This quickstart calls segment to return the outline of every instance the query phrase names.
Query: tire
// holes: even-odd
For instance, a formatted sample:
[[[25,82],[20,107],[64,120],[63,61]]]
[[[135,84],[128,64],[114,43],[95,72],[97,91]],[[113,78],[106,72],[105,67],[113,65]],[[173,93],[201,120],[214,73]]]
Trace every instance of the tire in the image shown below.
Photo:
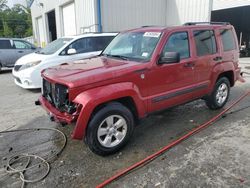
[[[134,128],[134,119],[133,115],[129,109],[120,103],[116,102],[113,102],[106,105],[105,107],[101,108],[98,112],[94,114],[88,125],[87,133],[85,141],[90,149],[92,151],[98,155],[104,156],[112,154],[118,151],[126,145],[132,135]]]
[[[230,83],[228,79],[229,78],[223,77],[219,79],[218,79],[215,85],[213,92],[207,98],[206,96],[205,102],[206,100],[206,105],[212,110],[216,110],[221,108],[224,107],[224,106],[228,100],[230,92]]]

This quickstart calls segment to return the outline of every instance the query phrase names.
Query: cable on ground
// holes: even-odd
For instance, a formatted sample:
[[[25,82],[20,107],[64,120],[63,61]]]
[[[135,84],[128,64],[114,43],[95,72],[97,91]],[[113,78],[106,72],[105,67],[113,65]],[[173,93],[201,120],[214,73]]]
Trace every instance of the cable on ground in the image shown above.
[[[49,157],[46,159],[37,155],[25,153],[16,154],[9,157],[5,157],[3,158],[6,162],[5,166],[4,167],[7,174],[14,174],[18,173],[19,177],[22,182],[22,188],[25,186],[25,183],[32,183],[37,182],[42,180],[47,176],[50,171],[50,165],[49,163],[54,159],[59,156],[65,147],[67,142],[67,138],[63,132],[57,129],[51,128],[28,128],[26,129],[8,130],[4,131],[0,131],[0,134],[12,133],[16,132],[37,131],[45,130],[50,131],[55,131],[61,135],[63,139],[63,143],[61,147]],[[26,179],[24,173],[27,171],[43,165],[46,167],[46,171],[42,173],[41,173],[40,177],[39,177],[35,179]],[[38,160],[38,162],[32,165],[30,164],[32,160],[33,159]],[[27,161],[24,165],[20,163],[21,161],[22,160]],[[17,164],[19,161],[20,165],[14,167],[14,164]]]

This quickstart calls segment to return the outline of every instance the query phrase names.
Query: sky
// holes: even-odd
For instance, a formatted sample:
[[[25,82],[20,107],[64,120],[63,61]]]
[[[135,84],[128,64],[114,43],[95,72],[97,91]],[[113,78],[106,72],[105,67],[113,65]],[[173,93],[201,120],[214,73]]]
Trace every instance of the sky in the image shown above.
[[[26,0],[8,0],[8,5],[9,7],[13,7],[14,4],[21,4],[25,6],[26,6]]]

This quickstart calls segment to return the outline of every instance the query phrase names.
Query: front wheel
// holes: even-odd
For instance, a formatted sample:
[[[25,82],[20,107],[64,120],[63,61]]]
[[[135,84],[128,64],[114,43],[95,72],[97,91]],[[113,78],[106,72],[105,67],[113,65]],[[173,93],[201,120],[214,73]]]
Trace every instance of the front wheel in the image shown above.
[[[102,156],[112,154],[116,152],[125,146],[132,134],[134,127],[134,120],[133,115],[129,109],[121,104],[116,102],[113,102],[100,109],[92,118],[88,126],[86,138],[86,141],[90,149],[95,153]]]
[[[216,82],[215,87],[211,95],[210,95],[205,99],[206,103],[206,104],[210,109],[214,110],[222,108],[226,103],[229,97],[230,89],[230,84],[229,80],[225,77],[222,77]]]

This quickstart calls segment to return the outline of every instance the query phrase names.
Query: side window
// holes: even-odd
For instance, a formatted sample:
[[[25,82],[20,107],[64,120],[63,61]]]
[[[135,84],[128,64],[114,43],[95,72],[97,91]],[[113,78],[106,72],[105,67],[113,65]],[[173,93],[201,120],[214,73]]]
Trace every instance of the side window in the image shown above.
[[[234,37],[232,31],[233,30],[225,29],[224,30],[220,30],[220,35],[222,40],[223,48],[224,51],[228,51],[236,49],[236,47]]]
[[[189,58],[190,56],[189,44],[188,33],[186,32],[178,32],[173,34],[169,37],[167,42],[164,47],[163,51],[163,55],[166,52],[179,52],[180,54],[180,58],[182,59]]]
[[[30,45],[29,45],[26,43],[22,41],[14,40],[14,44],[17,50],[18,49],[30,49],[31,48]]]
[[[0,49],[13,49],[13,45],[12,47],[10,40],[2,39],[4,40],[0,40]]]
[[[210,30],[196,30],[198,31],[194,31],[193,33],[195,41],[196,48],[197,54],[198,56],[202,56],[206,55],[215,54],[217,51],[216,41],[215,38],[214,31]]]
[[[72,48],[76,50],[76,53],[84,53],[86,49],[87,43],[87,38],[84,38],[80,39],[76,41],[69,45],[70,46],[66,49],[70,49]]]
[[[85,53],[89,52],[100,51],[104,50],[104,49],[111,41],[114,37],[115,36],[104,36],[106,37],[101,36],[99,37],[89,37],[80,39],[76,41],[69,45],[70,46],[66,49],[74,48],[78,54],[81,53]]]

